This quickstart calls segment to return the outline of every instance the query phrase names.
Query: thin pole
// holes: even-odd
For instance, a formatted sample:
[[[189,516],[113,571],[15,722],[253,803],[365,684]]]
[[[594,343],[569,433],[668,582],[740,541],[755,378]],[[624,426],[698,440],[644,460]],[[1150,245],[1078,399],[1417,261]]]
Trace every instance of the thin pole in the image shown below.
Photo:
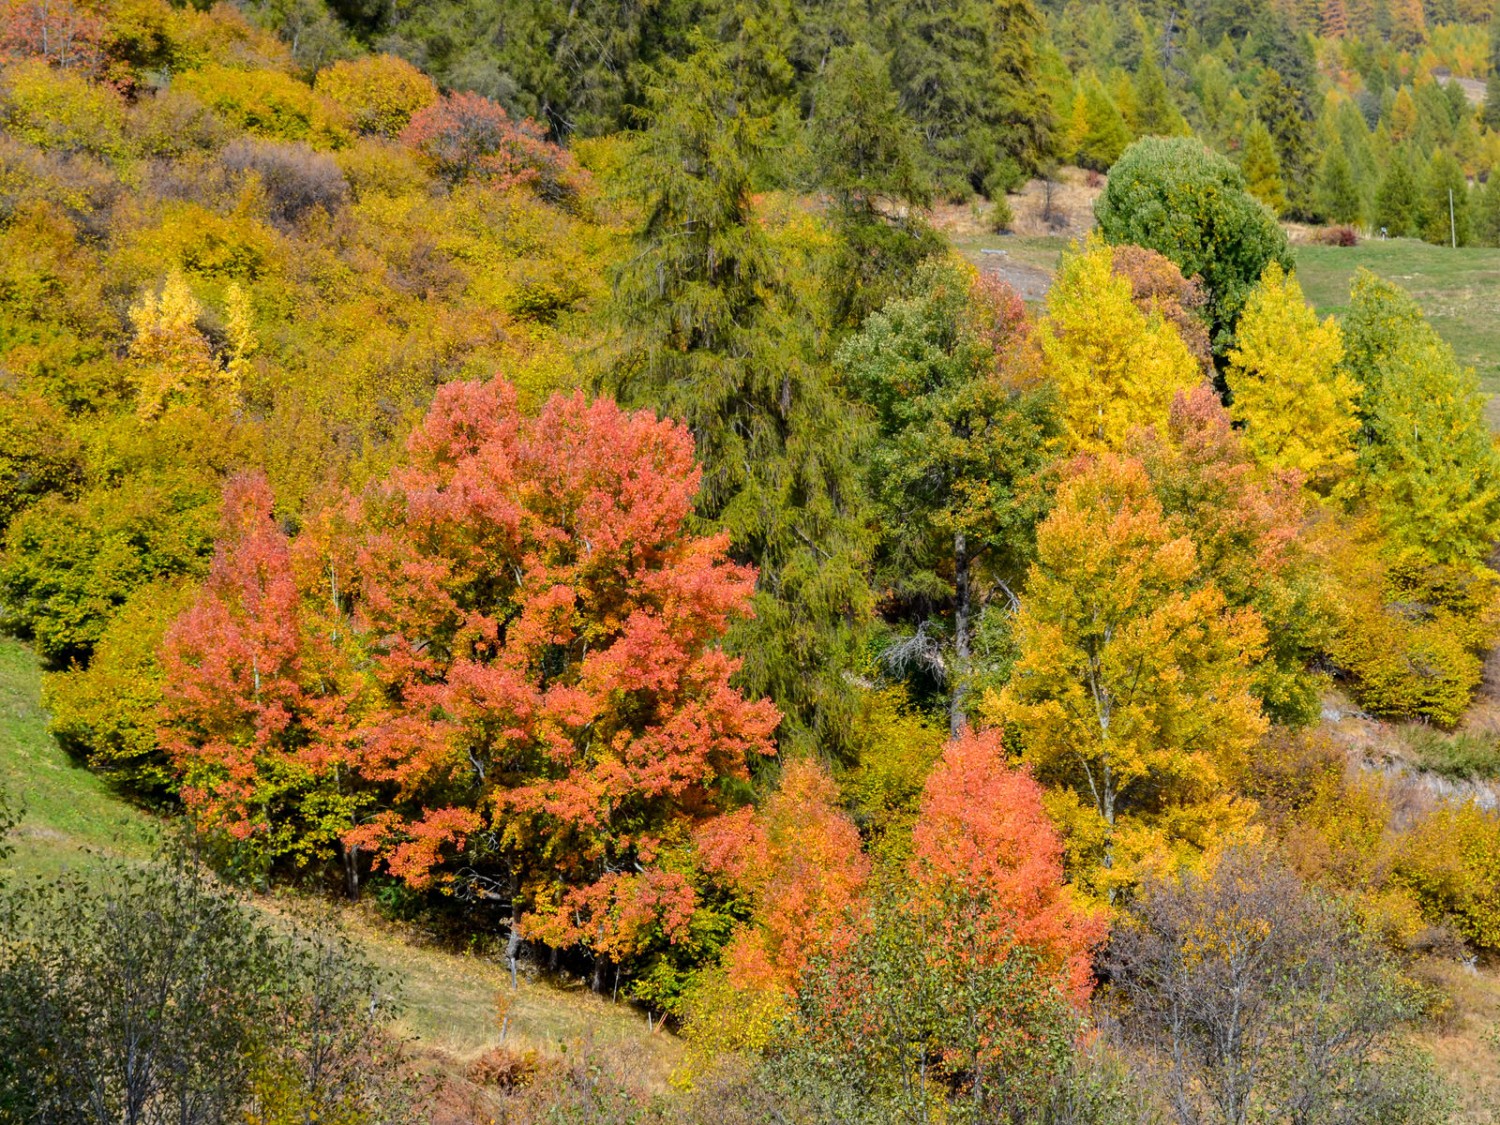
[[[1454,214],[1453,188],[1448,188],[1448,194],[1450,214],[1450,235],[1452,247],[1456,249],[1456,227]]]

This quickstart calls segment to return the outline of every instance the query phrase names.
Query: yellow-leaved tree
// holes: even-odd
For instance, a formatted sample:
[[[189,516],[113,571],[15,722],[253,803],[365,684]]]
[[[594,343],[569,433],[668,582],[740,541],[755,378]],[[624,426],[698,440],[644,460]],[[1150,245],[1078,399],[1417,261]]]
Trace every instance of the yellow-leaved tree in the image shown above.
[[[1266,632],[1254,608],[1231,608],[1216,585],[1200,578],[1196,547],[1165,515],[1143,464],[1132,458],[1107,454],[1078,462],[1059,489],[1055,509],[1038,530],[1037,555],[1015,625],[1019,654],[1012,679],[1001,693],[988,697],[985,708],[1045,784],[1055,787],[1048,805],[1068,836],[1070,862],[1079,885],[1106,898],[1135,881],[1146,867],[1187,864],[1205,849],[1246,823],[1254,807],[1236,796],[1236,781],[1268,724],[1252,691],[1255,663],[1265,646]]]
[[[135,333],[129,352],[137,367],[138,392],[137,415],[146,420],[158,417],[173,400],[193,393],[222,401],[238,395],[238,380],[255,340],[250,326],[248,302],[236,285],[229,294],[230,331],[232,338],[231,367],[221,369],[197,323],[203,310],[180,271],[174,269],[167,277],[159,295],[149,290],[128,312]]]
[[[1258,463],[1274,470],[1297,470],[1315,490],[1326,492],[1353,469],[1356,459],[1354,439],[1359,423],[1355,410],[1360,388],[1342,367],[1344,349],[1341,330],[1331,316],[1320,323],[1307,303],[1295,276],[1273,261],[1249,297],[1228,356],[1230,364],[1226,378],[1232,397],[1231,416],[1244,427],[1245,441]]]
[[[1135,427],[1163,423],[1175,396],[1194,387],[1202,378],[1201,370],[1175,328],[1157,312],[1145,312],[1134,304],[1130,281],[1114,273],[1111,249],[1093,238],[1083,248],[1068,255],[1048,298],[1048,311],[1037,333],[1046,367],[1060,394],[1066,443],[1075,451],[1096,452],[1121,449],[1127,436]]]

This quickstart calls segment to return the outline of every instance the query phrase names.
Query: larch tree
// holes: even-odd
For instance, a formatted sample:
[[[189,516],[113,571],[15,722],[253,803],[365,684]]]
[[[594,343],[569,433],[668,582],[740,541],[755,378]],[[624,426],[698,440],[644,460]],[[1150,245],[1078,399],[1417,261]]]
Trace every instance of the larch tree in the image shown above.
[[[1228,355],[1227,385],[1232,396],[1231,415],[1244,428],[1245,438],[1257,461],[1272,470],[1294,470],[1304,475],[1311,486],[1325,493],[1350,473],[1356,460],[1355,437],[1360,424],[1355,409],[1360,389],[1343,368],[1342,332],[1331,316],[1320,323],[1305,299],[1295,277],[1273,262],[1249,298]]]
[[[1020,654],[1010,683],[987,706],[1042,781],[1062,790],[1049,806],[1070,831],[1070,855],[1082,885],[1110,898],[1148,866],[1178,862],[1245,820],[1249,811],[1235,798],[1232,781],[1268,725],[1252,690],[1254,665],[1265,647],[1265,629],[1254,609],[1229,607],[1216,584],[1199,581],[1195,544],[1166,517],[1144,467],[1136,460],[1108,453],[1080,461],[1058,492],[1055,509],[1038,530],[1038,562],[1033,566],[1016,628]]]
[[[1473,370],[1460,365],[1451,348],[1431,327],[1412,298],[1396,285],[1362,270],[1355,278],[1345,325],[1348,375],[1360,388],[1359,406],[1362,428],[1359,461],[1360,482],[1379,512],[1383,525],[1399,544],[1417,549],[1438,563],[1477,564],[1489,553],[1500,530],[1500,460],[1483,413],[1483,400]]]
[[[918,295],[888,304],[840,349],[839,358],[851,391],[871,408],[879,436],[870,453],[870,481],[883,532],[877,556],[877,580],[900,605],[916,632],[886,652],[894,671],[922,670],[946,688],[951,731],[956,735],[967,721],[977,614],[993,594],[1018,588],[1030,558],[1032,535],[1045,506],[1045,473],[1054,453],[1056,430],[1052,396],[1040,380],[1028,348],[1031,325],[1015,292],[945,264],[931,266],[918,283]]]
[[[1174,396],[1203,380],[1202,371],[1175,328],[1157,311],[1144,311],[1135,304],[1131,281],[1114,273],[1111,249],[1093,240],[1081,251],[1068,256],[1048,296],[1047,313],[1037,332],[1045,369],[1057,388],[1066,444],[1073,451],[1096,452],[1120,448],[1131,429],[1163,421]]]
[[[705,525],[728,532],[733,557],[758,569],[754,616],[737,623],[727,644],[743,660],[738,680],[751,695],[769,695],[783,712],[782,743],[839,753],[856,701],[845,672],[854,664],[872,609],[864,574],[869,547],[855,454],[863,439],[859,422],[842,403],[830,371],[817,360],[806,309],[798,308],[751,198],[751,161],[765,125],[740,111],[732,78],[714,48],[706,47],[687,61],[669,68],[667,81],[652,92],[649,121],[634,158],[633,187],[641,209],[634,251],[615,276],[612,317],[620,332],[600,381],[630,406],[649,406],[683,422],[692,433],[704,475],[695,510]]]
[[[1286,208],[1287,202],[1285,186],[1273,139],[1263,123],[1256,116],[1245,133],[1244,145],[1241,157],[1241,169],[1249,192],[1279,216]]]
[[[1095,72],[1090,70],[1081,78],[1075,100],[1075,116],[1081,118],[1075,154],[1075,158],[1082,167],[1102,172],[1108,171],[1134,137],[1129,126]]]
[[[1267,628],[1268,640],[1262,658],[1255,663],[1252,689],[1268,715],[1280,723],[1297,726],[1317,719],[1324,680],[1313,669],[1317,656],[1326,650],[1330,632],[1321,577],[1309,561],[1303,538],[1309,507],[1300,472],[1265,470],[1253,458],[1241,431],[1235,429],[1215,390],[1205,384],[1174,400],[1165,425],[1135,432],[1127,448],[1145,467],[1165,514],[1190,536],[1198,552],[1197,583],[1213,582],[1231,607],[1253,607]]]

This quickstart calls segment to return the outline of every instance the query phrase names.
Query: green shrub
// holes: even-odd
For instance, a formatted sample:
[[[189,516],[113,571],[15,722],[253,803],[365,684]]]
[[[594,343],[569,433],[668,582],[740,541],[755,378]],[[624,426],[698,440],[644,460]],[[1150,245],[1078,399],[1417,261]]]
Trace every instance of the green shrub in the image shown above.
[[[1153,249],[1175,262],[1186,277],[1200,276],[1207,289],[1215,352],[1222,352],[1231,341],[1233,328],[1253,286],[1273,260],[1290,272],[1294,265],[1286,238],[1271,212],[1248,192],[1240,170],[1195,139],[1151,137],[1133,143],[1112,167],[1105,191],[1096,203],[1096,216],[1102,236],[1112,244],[1131,244]]]

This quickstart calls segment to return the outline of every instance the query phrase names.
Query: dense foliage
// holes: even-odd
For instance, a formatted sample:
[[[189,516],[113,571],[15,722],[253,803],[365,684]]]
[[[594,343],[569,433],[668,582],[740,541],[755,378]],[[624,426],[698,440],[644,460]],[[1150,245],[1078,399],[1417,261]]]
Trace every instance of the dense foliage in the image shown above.
[[[1412,721],[1451,780],[1491,768],[1457,741],[1500,632],[1500,460],[1478,383],[1398,284],[1358,272],[1341,317],[1318,319],[1300,286],[1282,217],[1451,242],[1500,238],[1497,121],[1437,71],[1476,79],[1497,65],[1488,4],[1137,5],[1019,0],[393,4],[257,0],[207,9],[153,0],[0,0],[0,623],[35,647],[56,736],[128,795],[185,818],[208,864],[259,893],[289,879],[441,922],[448,933],[583,977],[672,1022],[691,1045],[683,1091],[640,1102],[578,1061],[515,1102],[516,1120],[1091,1121],[1438,1120],[1444,1100],[1405,1032],[1438,1006],[1411,983],[1423,956],[1500,949],[1500,819],[1445,787],[1437,798],[1320,739],[1322,717]],[[331,944],[262,928],[202,872],[152,868],[104,890],[70,882],[0,895],[0,1045],[44,1041],[43,1053],[0,1049],[0,1096],[38,1120],[157,1120],[207,1090],[185,1120],[360,1121],[395,1115],[368,978]],[[943,203],[1003,227],[1007,195],[1071,161],[1097,176],[1096,230],[1066,248],[1046,294],[1032,301],[963,261],[938,233]],[[308,1078],[308,1009],[332,1012],[341,1078]],[[162,1059],[142,1088],[129,1052]]]

